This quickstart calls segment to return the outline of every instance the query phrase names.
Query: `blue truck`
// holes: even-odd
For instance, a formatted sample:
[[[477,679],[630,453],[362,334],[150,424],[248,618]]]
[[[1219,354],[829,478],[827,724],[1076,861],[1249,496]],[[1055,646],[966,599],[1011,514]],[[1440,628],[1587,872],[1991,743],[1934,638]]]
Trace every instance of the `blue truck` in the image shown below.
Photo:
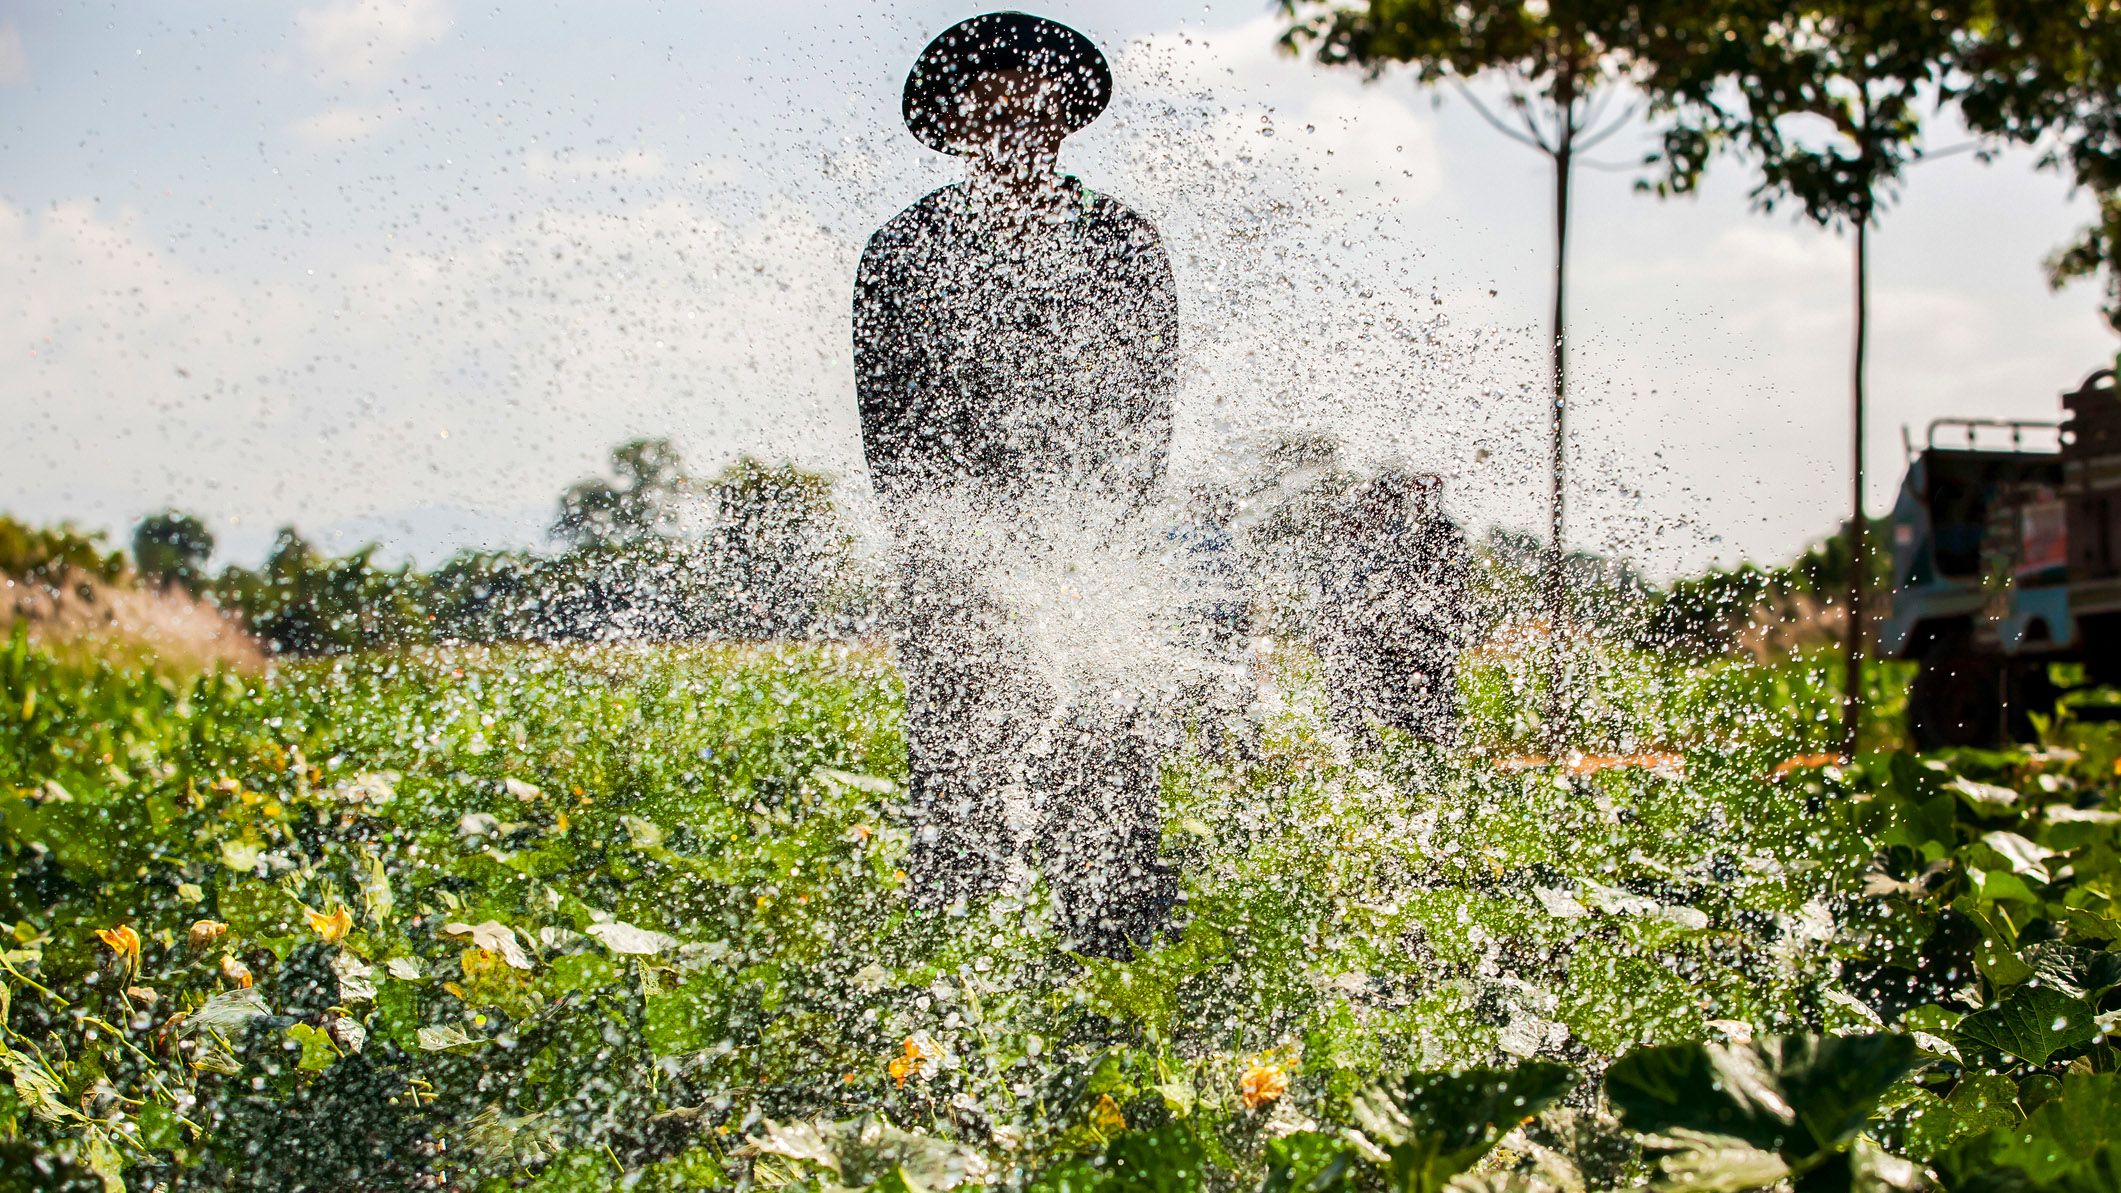
[[[2034,715],[2050,709],[2057,692],[2049,665],[2076,662],[2090,684],[2121,685],[2121,406],[2112,369],[2097,371],[2063,397],[2063,418],[2056,423],[1948,418],[1931,423],[1920,446],[1907,441],[1908,466],[1890,521],[1892,571],[1886,609],[1873,643],[1877,657],[1914,660],[1919,667],[1908,696],[1909,734],[1919,749],[2028,740]]]

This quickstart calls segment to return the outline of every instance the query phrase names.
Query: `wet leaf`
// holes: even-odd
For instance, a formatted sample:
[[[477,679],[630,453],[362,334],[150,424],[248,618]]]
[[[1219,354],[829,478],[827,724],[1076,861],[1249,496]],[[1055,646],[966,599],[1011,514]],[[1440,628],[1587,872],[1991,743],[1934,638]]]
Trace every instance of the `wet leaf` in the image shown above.
[[[1964,1017],[1955,1030],[1960,1040],[1981,1043],[2034,1064],[2041,1064],[2057,1053],[2078,1047],[2096,1038],[2095,1010],[2088,1002],[2051,988],[2026,984],[2012,989],[2000,1003]]]
[[[11,1077],[15,1094],[38,1120],[49,1123],[60,1123],[81,1119],[81,1115],[65,1102],[63,1089],[57,1081],[29,1056],[0,1046],[0,1065],[7,1069]]]
[[[2045,941],[2026,947],[2019,955],[2042,983],[2072,997],[2094,999],[2121,983],[2121,953],[2073,946],[2056,941]]]
[[[674,950],[680,942],[665,934],[636,927],[622,922],[611,921],[590,924],[585,931],[615,954],[650,956]]]
[[[395,899],[387,869],[380,857],[364,854],[365,874],[362,879],[361,890],[364,906],[368,919],[375,924],[381,925],[387,922],[395,906]]]
[[[211,1031],[226,1035],[236,1032],[251,1020],[271,1013],[261,993],[254,989],[246,987],[215,994],[185,1019],[179,1029],[180,1035],[189,1036]]]
[[[474,1048],[486,1045],[492,1041],[470,1037],[461,1026],[453,1024],[422,1026],[417,1031],[417,1045],[424,1051],[445,1051]]]
[[[2008,788],[1980,782],[1962,776],[1954,779],[1948,786],[1965,803],[1975,811],[1991,812],[2009,809],[2017,803],[2020,797],[2018,792]]]
[[[1651,1136],[1647,1141],[1664,1153],[1656,1159],[1660,1176],[1653,1187],[1663,1193],[1736,1193],[1773,1187],[1790,1175],[1790,1166],[1778,1152],[1757,1147],[1743,1139],[1680,1128],[1670,1135]]]
[[[1621,1119],[1633,1130],[1663,1137],[1727,1137],[1759,1151],[1778,1153],[1794,1167],[1805,1167],[1845,1147],[1895,1081],[1914,1065],[1916,1050],[1913,1040],[1901,1035],[1879,1034],[1840,1037],[1807,1035],[1768,1036],[1746,1044],[1685,1044],[1636,1049],[1607,1070],[1606,1091]]]
[[[1994,830],[1983,834],[1981,840],[2009,862],[2014,872],[2022,876],[2031,877],[2043,884],[2050,880],[2045,860],[2052,856],[2051,852],[2019,834],[2003,830]]]
[[[372,1001],[377,993],[373,968],[351,953],[342,950],[332,957],[331,968],[338,985],[338,1000],[343,1005],[351,1006],[356,1003]]]
[[[1502,1135],[1561,1097],[1577,1080],[1573,1069],[1559,1064],[1534,1060],[1513,1069],[1479,1069],[1411,1074],[1398,1080],[1369,1085],[1355,1095],[1352,1114],[1366,1137],[1384,1154],[1393,1187],[1413,1193],[1435,1193],[1489,1152]]]
[[[503,958],[508,965],[521,970],[529,970],[534,967],[531,959],[508,927],[494,920],[487,920],[474,925],[457,922],[445,923],[440,932],[445,938],[467,939],[478,946]]]
[[[305,1071],[317,1072],[328,1069],[340,1059],[340,1052],[328,1032],[297,1022],[286,1029],[286,1036],[299,1047],[300,1055],[296,1066]]]

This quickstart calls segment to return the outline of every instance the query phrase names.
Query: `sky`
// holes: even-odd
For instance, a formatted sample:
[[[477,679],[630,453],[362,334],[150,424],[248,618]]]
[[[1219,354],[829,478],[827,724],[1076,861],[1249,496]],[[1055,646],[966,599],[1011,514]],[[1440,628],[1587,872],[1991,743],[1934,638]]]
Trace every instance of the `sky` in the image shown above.
[[[671,436],[703,474],[746,452],[835,471],[857,513],[866,508],[848,342],[851,275],[869,231],[962,168],[916,143],[897,118],[903,73],[930,36],[979,8],[950,2],[465,3],[459,0],[0,3],[0,513],[124,533],[144,513],[171,505],[203,516],[228,560],[254,562],[286,523],[338,552],[369,543],[430,565],[457,548],[541,545],[558,493],[632,436]],[[1090,33],[1113,61],[1114,105],[1064,147],[1063,166],[1156,222],[1175,261],[1184,352],[1174,476],[1215,476],[1243,466],[1239,445],[1285,431],[1332,432],[1358,460],[1399,462],[1444,475],[1451,505],[1468,523],[1544,526],[1545,353],[1553,255],[1550,163],[1491,130],[1461,97],[1391,72],[1375,82],[1276,52],[1280,23],[1263,3],[1054,0],[1038,10]],[[1751,207],[1743,165],[1719,162],[1700,196],[1664,201],[1636,189],[1647,130],[1635,123],[1576,175],[1571,242],[1570,544],[1629,557],[1654,576],[1791,556],[1833,528],[1848,504],[1849,241]],[[2050,293],[2039,264],[2091,211],[2025,154],[1946,153],[1916,167],[1874,237],[1869,508],[1888,508],[1904,462],[1901,431],[1946,415],[2055,419],[2061,393],[2115,354],[2091,284]],[[1965,142],[1940,125],[1933,149]]]

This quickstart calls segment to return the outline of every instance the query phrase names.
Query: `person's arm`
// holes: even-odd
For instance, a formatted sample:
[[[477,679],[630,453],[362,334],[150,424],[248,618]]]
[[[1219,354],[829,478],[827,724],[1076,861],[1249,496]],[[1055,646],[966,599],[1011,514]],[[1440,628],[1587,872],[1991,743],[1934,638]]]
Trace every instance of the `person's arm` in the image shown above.
[[[899,309],[902,284],[898,235],[890,223],[871,237],[860,259],[855,282],[853,306],[853,339],[856,392],[864,454],[880,496],[897,487],[906,472],[914,420],[910,409],[912,382],[902,342],[903,322]]]

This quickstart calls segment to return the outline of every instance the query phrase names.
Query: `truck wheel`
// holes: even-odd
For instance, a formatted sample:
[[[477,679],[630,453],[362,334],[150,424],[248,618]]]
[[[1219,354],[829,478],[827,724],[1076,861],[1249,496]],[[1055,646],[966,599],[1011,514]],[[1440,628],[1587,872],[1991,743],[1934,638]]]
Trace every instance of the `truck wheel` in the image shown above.
[[[2037,736],[2032,720],[2033,715],[2049,716],[2053,714],[2060,691],[2049,677],[2046,659],[2019,660],[2010,665],[2005,680],[2004,728],[2010,742],[2028,744],[2036,742]]]
[[[1908,732],[1916,749],[1926,751],[1957,746],[1983,746],[1999,744],[2003,736],[2005,664],[1999,656],[1975,650],[1964,634],[1944,634],[1930,641],[1918,657],[1918,670],[1908,692]]]

